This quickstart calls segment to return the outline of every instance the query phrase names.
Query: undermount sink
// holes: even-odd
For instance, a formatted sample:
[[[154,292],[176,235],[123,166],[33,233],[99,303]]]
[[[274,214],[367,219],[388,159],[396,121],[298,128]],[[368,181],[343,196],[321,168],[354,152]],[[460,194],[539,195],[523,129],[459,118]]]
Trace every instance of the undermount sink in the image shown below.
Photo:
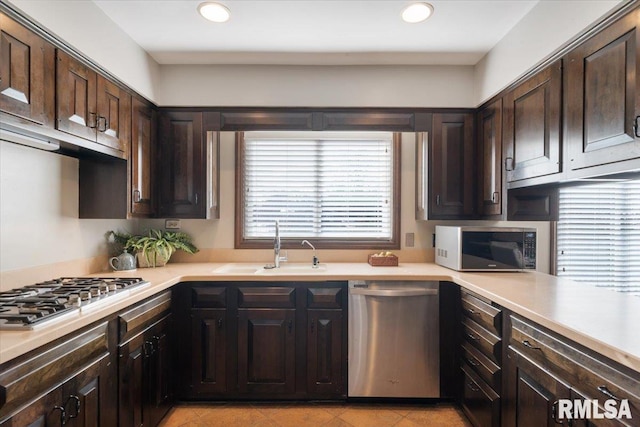
[[[226,264],[214,270],[214,273],[227,274],[243,274],[247,275],[254,274],[259,270],[263,268],[263,265],[253,264]]]
[[[327,264],[320,264],[317,268],[313,268],[311,264],[301,263],[284,263],[278,268],[265,268],[265,265],[253,264],[241,264],[229,263],[231,264],[226,264],[214,270],[214,273],[223,274],[232,274],[251,275],[255,274],[278,275],[283,275],[308,274],[325,272],[327,269]]]
[[[279,268],[262,268],[255,273],[258,274],[282,275],[287,274],[304,274],[319,273],[326,272],[327,268],[327,264],[320,264],[315,268],[310,264],[294,264],[282,263]]]

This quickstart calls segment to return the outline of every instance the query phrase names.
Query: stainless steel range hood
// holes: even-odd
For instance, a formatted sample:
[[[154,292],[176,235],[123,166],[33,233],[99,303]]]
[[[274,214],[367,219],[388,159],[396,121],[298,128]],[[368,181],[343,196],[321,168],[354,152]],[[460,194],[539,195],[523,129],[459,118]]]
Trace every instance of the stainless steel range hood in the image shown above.
[[[9,129],[0,128],[0,140],[18,144],[27,146],[48,151],[56,151],[60,149],[60,143],[57,141],[40,135],[36,136],[30,135],[26,133],[17,132]]]

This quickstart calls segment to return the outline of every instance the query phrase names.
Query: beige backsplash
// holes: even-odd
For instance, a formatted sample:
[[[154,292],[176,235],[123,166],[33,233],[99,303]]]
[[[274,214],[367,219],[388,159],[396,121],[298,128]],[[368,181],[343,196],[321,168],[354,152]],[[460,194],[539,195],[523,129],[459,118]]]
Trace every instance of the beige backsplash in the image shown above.
[[[0,292],[60,277],[79,276],[109,271],[107,255],[81,259],[50,264],[29,268],[0,272]],[[209,262],[221,263],[232,262],[266,263],[273,262],[273,250],[261,250],[214,249],[206,248],[192,255],[179,251],[171,257],[170,263]],[[371,250],[317,250],[317,255],[321,263],[336,262],[367,262],[368,254],[375,252]],[[392,251],[398,256],[401,263],[434,262],[434,249],[404,249]],[[311,262],[312,250],[284,250],[288,256],[289,262]],[[140,276],[144,279],[145,269],[139,267],[138,271]]]

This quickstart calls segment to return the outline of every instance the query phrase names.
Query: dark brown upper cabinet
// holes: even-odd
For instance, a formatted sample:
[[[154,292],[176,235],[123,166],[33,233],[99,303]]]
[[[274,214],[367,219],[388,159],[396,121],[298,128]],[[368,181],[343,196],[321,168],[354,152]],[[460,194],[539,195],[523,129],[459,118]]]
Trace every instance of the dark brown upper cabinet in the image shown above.
[[[416,145],[416,219],[420,220],[437,219],[456,219],[473,217],[475,213],[475,178],[473,124],[473,113],[449,113],[445,114],[435,113],[432,117],[432,132],[418,133]]]
[[[128,92],[62,51],[58,50],[57,55],[57,129],[75,136],[89,140],[122,152],[127,152],[129,146],[131,119],[131,96]]]
[[[37,124],[53,127],[55,102],[55,47],[34,33],[5,15],[0,13],[0,110],[7,113]]]
[[[205,130],[208,126],[207,113],[165,110],[160,116],[160,161],[158,172],[160,187],[160,199],[159,216],[164,217],[215,219],[219,217],[219,184],[219,155],[218,132]]]
[[[154,106],[135,97],[132,101],[132,129],[131,151],[129,155],[130,177],[130,206],[129,211],[132,216],[150,217],[155,214],[154,182],[155,176],[154,172],[156,149],[156,130],[157,120]]]
[[[640,32],[638,28],[640,21],[640,9],[635,9],[576,48],[567,55],[566,92],[566,141],[568,149],[569,178],[618,172],[639,167],[637,162],[618,163],[625,161],[640,158],[640,128],[640,97],[639,91],[640,69],[639,54],[640,44]]]
[[[505,94],[503,99],[504,129],[503,127],[504,166],[508,183],[554,174],[561,172],[561,137],[562,67],[559,59]]]
[[[503,198],[502,155],[502,99],[498,99],[479,111],[477,116],[478,128],[478,136],[479,190],[479,210],[481,215],[493,217],[503,215]]]

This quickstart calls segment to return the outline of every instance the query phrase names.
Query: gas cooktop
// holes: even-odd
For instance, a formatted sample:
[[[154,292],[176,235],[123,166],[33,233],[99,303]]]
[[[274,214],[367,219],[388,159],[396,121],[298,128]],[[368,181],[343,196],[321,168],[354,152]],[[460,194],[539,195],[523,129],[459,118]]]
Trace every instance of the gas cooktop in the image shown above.
[[[27,330],[36,328],[54,321],[69,317],[113,303],[130,295],[132,289],[138,289],[150,284],[141,278],[111,278],[79,277],[65,277],[47,281],[0,293],[0,329],[7,330]]]

